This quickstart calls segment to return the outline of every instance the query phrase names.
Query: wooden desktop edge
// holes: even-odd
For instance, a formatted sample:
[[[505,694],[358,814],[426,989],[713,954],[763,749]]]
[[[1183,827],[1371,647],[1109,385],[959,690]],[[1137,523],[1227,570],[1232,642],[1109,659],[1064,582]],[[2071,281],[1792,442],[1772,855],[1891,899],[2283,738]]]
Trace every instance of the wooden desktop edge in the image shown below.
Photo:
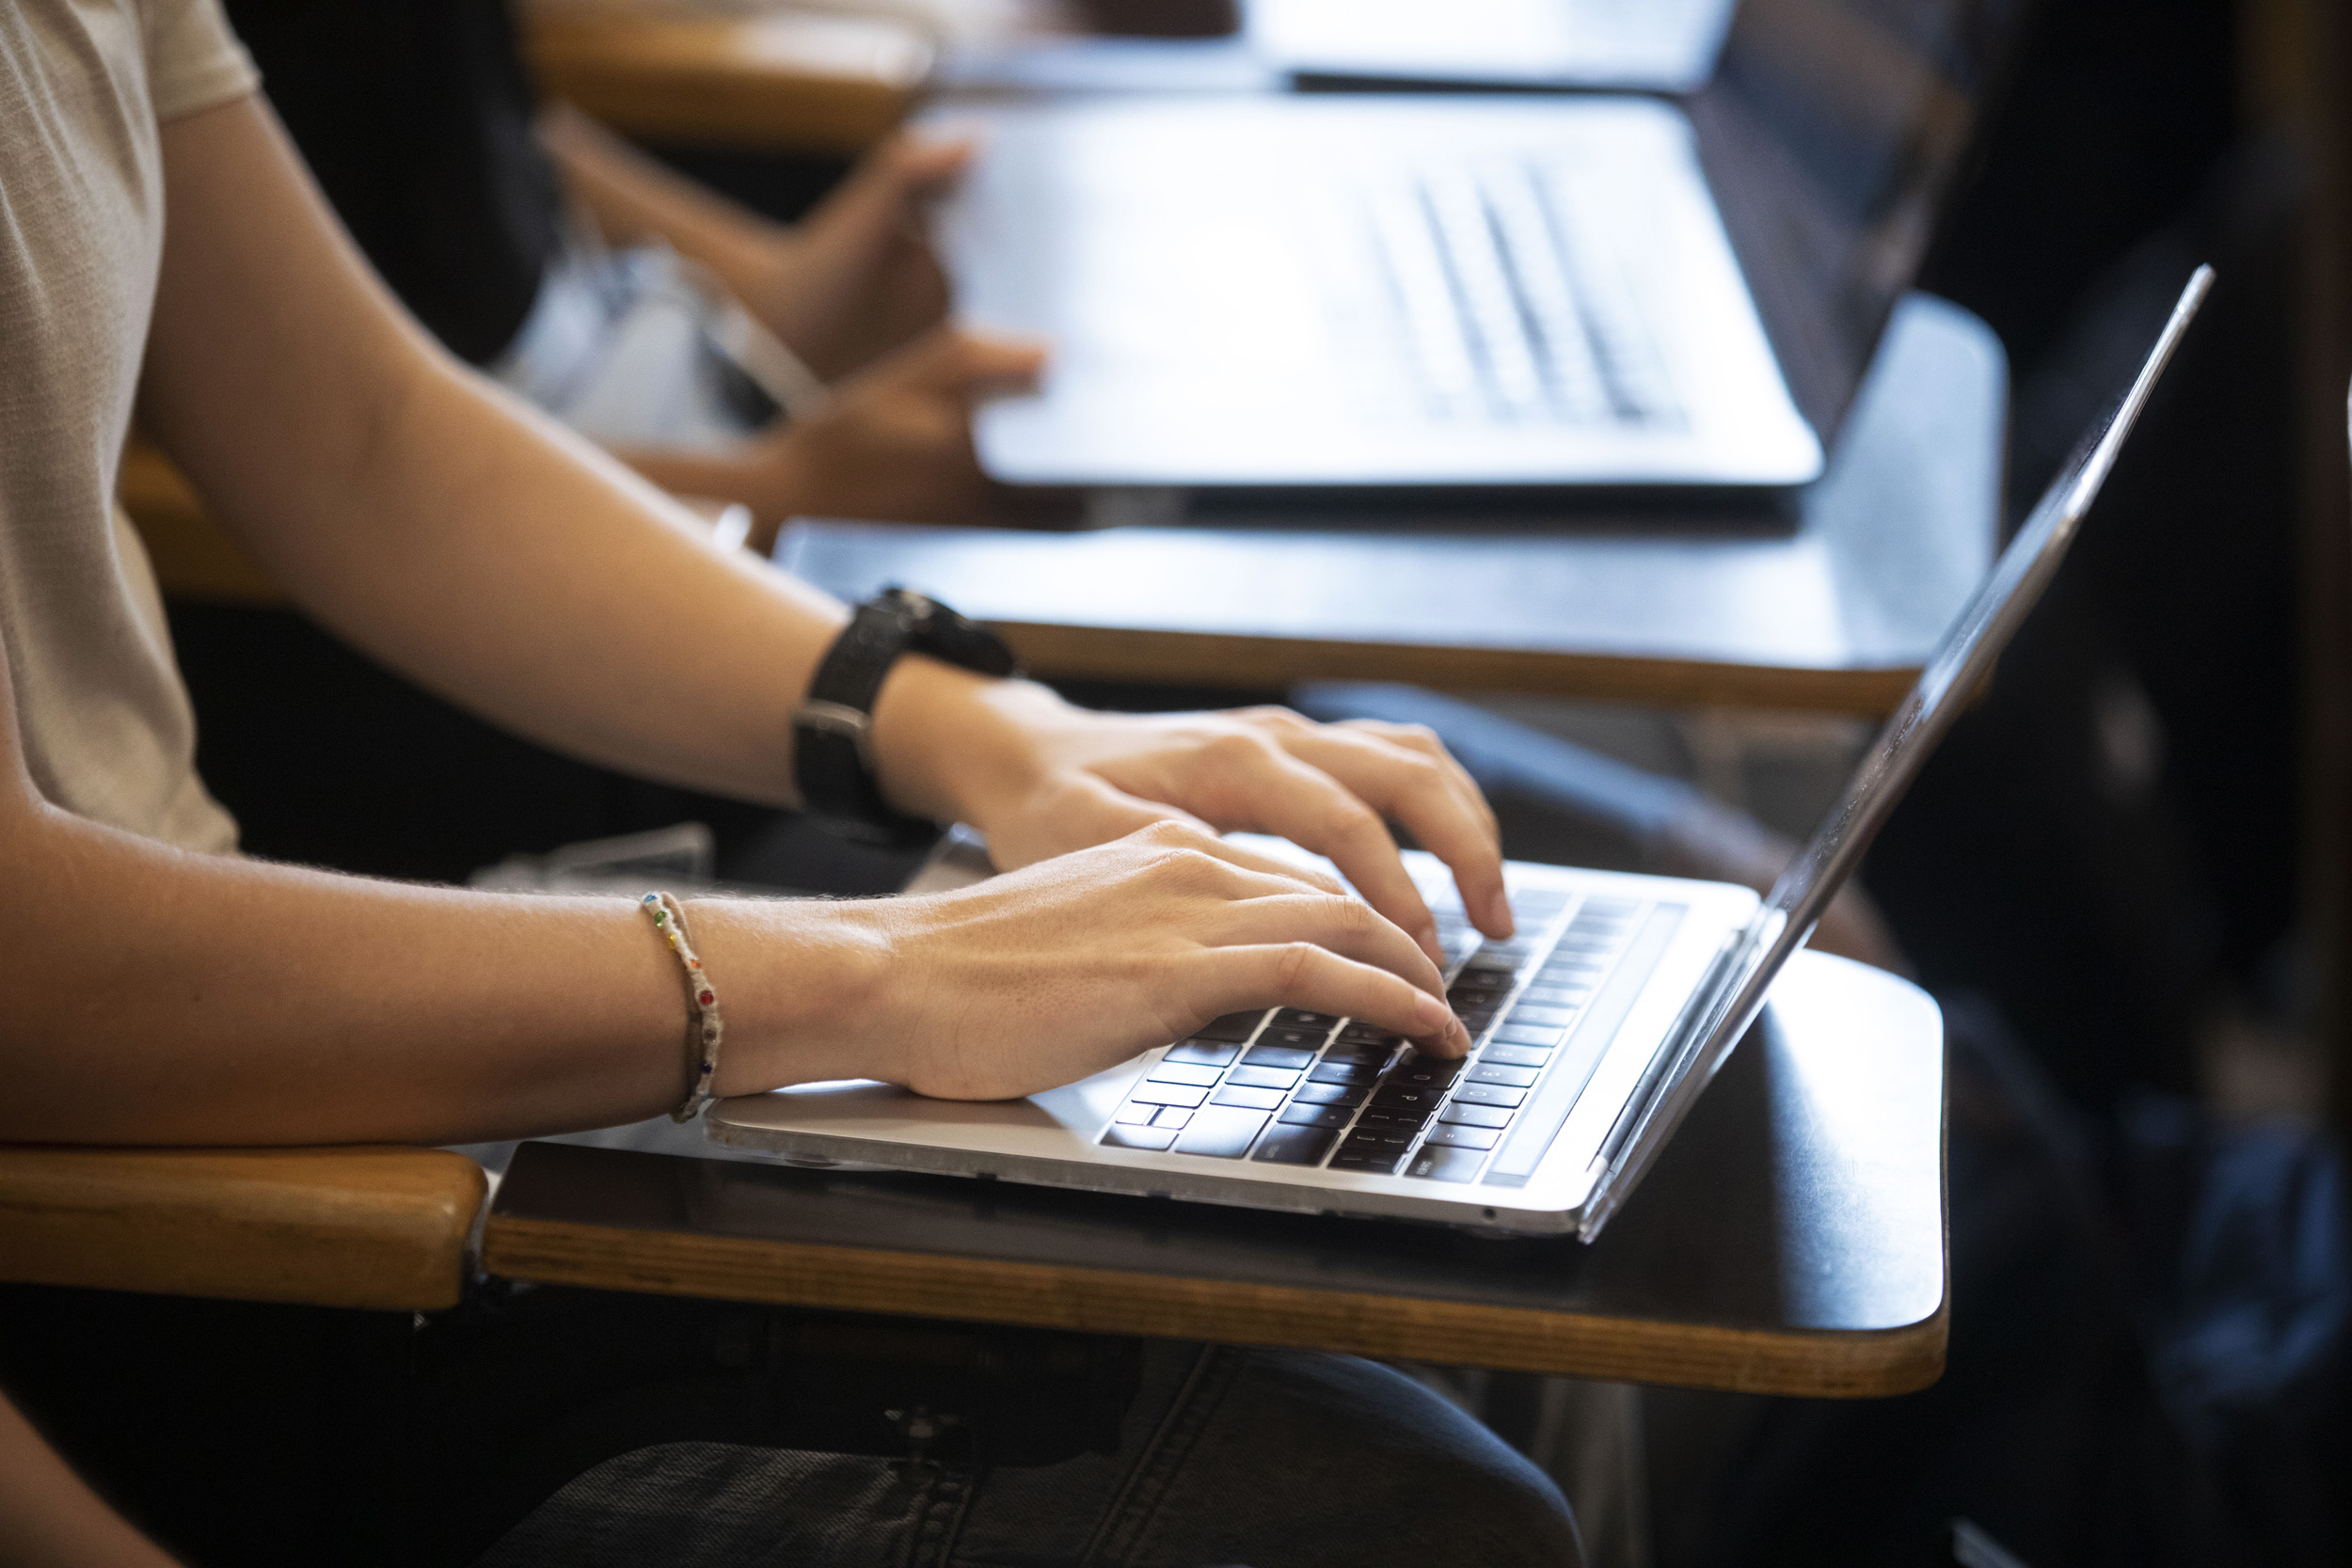
[[[1622,1319],[933,1255],[638,1230],[493,1215],[484,1229],[485,1271],[525,1280],[654,1293],[1240,1344],[1306,1348],[1372,1356],[1742,1392],[1835,1398],[1878,1398],[1923,1389],[1942,1374],[1947,1333],[1948,1294],[1929,1318],[1899,1328],[1854,1333],[1768,1332]]]
[[[465,1290],[467,1241],[487,1188],[481,1167],[459,1154],[435,1149],[375,1147],[255,1149],[94,1148],[15,1146],[0,1148],[0,1281],[396,1311],[436,1310],[456,1305]]]

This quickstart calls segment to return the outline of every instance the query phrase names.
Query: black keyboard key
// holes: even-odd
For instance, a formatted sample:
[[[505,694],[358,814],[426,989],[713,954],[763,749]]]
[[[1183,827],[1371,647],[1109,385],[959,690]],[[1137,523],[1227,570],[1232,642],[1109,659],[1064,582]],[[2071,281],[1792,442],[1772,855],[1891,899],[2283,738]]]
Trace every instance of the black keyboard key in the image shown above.
[[[1318,1164],[1338,1140],[1338,1132],[1322,1128],[1300,1126],[1279,1126],[1266,1133],[1259,1143],[1252,1157],[1256,1161],[1284,1164],[1310,1166]]]
[[[1311,1053],[1319,1050],[1325,1042],[1324,1032],[1289,1029],[1270,1026],[1258,1039],[1257,1046],[1303,1050]]]
[[[1153,1127],[1181,1130],[1186,1126],[1197,1112],[1174,1106],[1165,1106],[1160,1108],[1151,1123]]]
[[[1411,1118],[1393,1120],[1369,1110],[1359,1117],[1350,1142],[1362,1142],[1367,1148],[1379,1147],[1393,1148],[1400,1150],[1410,1145],[1420,1132],[1422,1120]]]
[[[1296,1085],[1300,1075],[1295,1069],[1280,1069],[1246,1065],[1235,1069],[1227,1076],[1226,1082],[1232,1085],[1287,1090]]]
[[[1430,1133],[1425,1147],[1431,1146],[1483,1150],[1491,1149],[1502,1135],[1499,1131],[1460,1124],[1442,1124]]]
[[[1314,1051],[1283,1046],[1263,1044],[1251,1047],[1244,1056],[1245,1063],[1254,1066],[1295,1071],[1307,1069],[1314,1060]]]
[[[1359,1121],[1359,1128],[1368,1133],[1377,1132],[1382,1136],[1408,1141],[1434,1116],[1434,1108],[1400,1110],[1393,1108],[1383,1108],[1375,1104],[1365,1109]]]
[[[1379,1046],[1392,1049],[1402,1042],[1402,1036],[1372,1025],[1358,1022],[1349,1024],[1340,1032],[1337,1042],[1341,1046]]]
[[[1370,1085],[1311,1082],[1298,1090],[1293,1098],[1295,1103],[1349,1106],[1360,1106],[1369,1096]]]
[[[1191,1085],[1147,1083],[1131,1092],[1130,1101],[1159,1105],[1175,1105],[1188,1108],[1200,1106],[1207,1097],[1207,1088]]]
[[[1211,1041],[1238,1042],[1247,1039],[1265,1015],[1262,1010],[1226,1015],[1194,1032],[1193,1038]]]
[[[1401,1151],[1387,1151],[1375,1153],[1349,1153],[1344,1148],[1332,1157],[1327,1169],[1357,1174],[1393,1176],[1403,1157]]]
[[[1454,1090],[1456,1102],[1517,1108],[1525,1100],[1525,1091],[1495,1085],[1476,1084],[1464,1084]]]
[[[1189,1040],[1169,1048],[1163,1061],[1215,1067],[1223,1067],[1232,1062],[1240,1052],[1236,1044]]]
[[[1577,1015],[1574,1009],[1540,1006],[1522,1004],[1513,1008],[1509,1022],[1524,1026],[1564,1026],[1571,1022]]]
[[[1374,1108],[1394,1112],[1433,1112],[1444,1097],[1444,1089],[1440,1087],[1422,1087],[1397,1084],[1392,1081],[1383,1084],[1374,1097],[1372,1103]]]
[[[1548,985],[1535,985],[1520,993],[1519,1000],[1522,1004],[1574,1008],[1581,1006],[1590,998],[1591,990],[1589,987],[1563,987]]]
[[[1341,1022],[1337,1017],[1301,1009],[1286,1008],[1277,1012],[1272,1026],[1279,1029],[1298,1030],[1326,1035]]]
[[[1310,1074],[1311,1082],[1321,1084],[1368,1084],[1379,1076],[1381,1065],[1380,1061],[1326,1060]]]
[[[1474,1084],[1500,1085],[1521,1088],[1530,1087],[1537,1081],[1540,1069],[1484,1062],[1468,1073],[1468,1081]]]
[[[1406,1174],[1413,1178],[1460,1183],[1471,1182],[1486,1159],[1484,1151],[1461,1148],[1423,1147],[1414,1157]]]
[[[1497,1129],[1506,1127],[1515,1113],[1509,1108],[1472,1104],[1457,1101],[1446,1106],[1439,1118],[1441,1123]]]
[[[1479,1059],[1484,1064],[1541,1068],[1552,1054],[1549,1049],[1498,1040],[1487,1045],[1480,1054]]]
[[[1230,1159],[1241,1159],[1269,1119],[1263,1111],[1213,1107],[1200,1111],[1175,1142],[1174,1152]]]
[[[1169,1083],[1206,1086],[1215,1085],[1219,1080],[1220,1069],[1214,1067],[1164,1061],[1149,1074],[1149,1081],[1156,1083]]]
[[[1130,1103],[1122,1106],[1117,1114],[1116,1120],[1121,1124],[1141,1126],[1150,1124],[1161,1107],[1151,1104],[1137,1104]]]
[[[1491,969],[1465,969],[1455,979],[1450,988],[1450,993],[1473,994],[1489,994],[1499,991],[1507,991],[1514,983],[1508,971]]]
[[[1282,1112],[1278,1119],[1280,1125],[1311,1127],[1335,1130],[1344,1128],[1353,1117],[1353,1110],[1343,1107],[1294,1104]]]
[[[1248,1087],[1226,1087],[1217,1093],[1213,1103],[1219,1106],[1232,1106],[1270,1112],[1283,1103],[1284,1090]]]
[[[1391,1085],[1441,1088],[1453,1083],[1463,1071],[1466,1063],[1458,1059],[1445,1059],[1422,1056],[1416,1053],[1409,1054],[1389,1072],[1385,1083]]]
[[[1567,1031],[1564,1027],[1552,1026],[1539,1027],[1526,1024],[1507,1023],[1495,1032],[1493,1039],[1496,1044],[1527,1046],[1548,1051],[1556,1047],[1565,1039]]]
[[[1178,1135],[1176,1130],[1147,1127],[1115,1125],[1106,1131],[1100,1141],[1104,1146],[1164,1151],[1169,1148]]]

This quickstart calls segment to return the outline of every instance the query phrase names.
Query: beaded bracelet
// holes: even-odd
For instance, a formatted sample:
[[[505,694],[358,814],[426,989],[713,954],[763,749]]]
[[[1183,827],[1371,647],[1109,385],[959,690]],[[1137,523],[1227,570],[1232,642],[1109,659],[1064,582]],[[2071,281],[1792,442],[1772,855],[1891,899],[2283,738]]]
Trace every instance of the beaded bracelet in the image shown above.
[[[689,989],[690,1007],[688,1040],[690,1054],[698,1059],[688,1094],[679,1106],[669,1113],[673,1120],[681,1123],[692,1120],[715,1097],[711,1091],[723,1038],[723,1026],[717,994],[689,940],[682,907],[667,893],[646,893],[639,904],[682,962]]]

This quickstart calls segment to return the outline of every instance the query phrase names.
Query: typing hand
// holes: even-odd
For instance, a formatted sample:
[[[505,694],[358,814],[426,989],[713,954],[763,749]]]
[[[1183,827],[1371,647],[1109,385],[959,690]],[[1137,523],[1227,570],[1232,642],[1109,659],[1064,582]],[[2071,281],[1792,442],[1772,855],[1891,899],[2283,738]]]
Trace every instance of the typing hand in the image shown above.
[[[1433,1055],[1462,1056],[1471,1043],[1442,1000],[1442,976],[1408,938],[1331,880],[1248,852],[1192,826],[1164,821],[1108,844],[1069,854],[954,893],[830,907],[834,914],[871,928],[884,978],[837,1011],[827,1032],[860,1054],[823,1070],[883,1077],[939,1098],[1010,1099],[1073,1082],[1238,1010],[1281,1005],[1355,1018],[1410,1036]]]
[[[1380,915],[1411,936],[1434,961],[1443,962],[1432,912],[1406,871],[1386,822],[1397,822],[1452,869],[1472,921],[1490,937],[1512,932],[1496,819],[1467,773],[1426,729],[1365,721],[1320,725],[1281,708],[1147,716],[1091,713],[1046,700],[1021,702],[1031,765],[1013,775],[1013,784],[971,800],[965,818],[987,834],[992,857],[1005,870],[1118,837],[1152,823],[1172,820],[1220,831],[1254,831],[1282,836],[1330,859]]]
[[[746,291],[744,302],[821,377],[831,380],[910,341],[943,320],[949,303],[947,282],[921,231],[921,206],[956,181],[971,156],[970,145],[898,135],[871,150],[804,222],[771,242],[761,283]]]

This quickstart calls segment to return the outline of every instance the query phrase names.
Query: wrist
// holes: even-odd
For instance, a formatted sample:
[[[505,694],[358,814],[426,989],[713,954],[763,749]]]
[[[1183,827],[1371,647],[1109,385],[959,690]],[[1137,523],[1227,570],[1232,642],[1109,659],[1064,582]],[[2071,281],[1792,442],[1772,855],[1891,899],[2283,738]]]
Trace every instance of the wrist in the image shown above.
[[[716,898],[687,903],[688,922],[714,984],[723,996],[727,1044],[719,1066],[714,1091],[721,1096],[758,1092],[796,1084],[854,1078],[905,1082],[902,1046],[875,1025],[893,963],[889,928],[870,904]]]
[[[879,780],[886,798],[900,810],[943,822],[963,822],[985,831],[992,817],[1035,789],[1048,772],[1045,739],[1077,712],[1042,685],[1024,680],[980,675],[918,654],[900,657],[882,686],[873,709],[872,748]]]

